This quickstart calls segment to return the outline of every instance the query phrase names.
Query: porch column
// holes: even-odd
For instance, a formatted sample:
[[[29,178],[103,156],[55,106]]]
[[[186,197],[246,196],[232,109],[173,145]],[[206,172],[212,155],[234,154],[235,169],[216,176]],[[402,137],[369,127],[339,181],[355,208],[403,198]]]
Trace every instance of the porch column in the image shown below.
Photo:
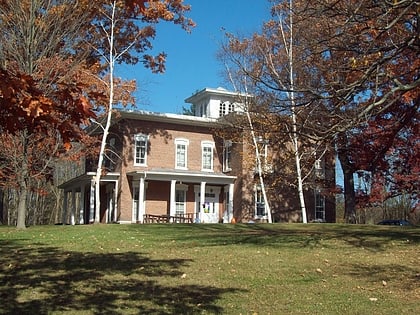
[[[145,206],[144,208],[145,189],[145,179],[142,177],[140,177],[139,184],[138,209],[137,208],[138,214],[138,220],[142,223],[144,222]]]
[[[71,219],[70,221],[71,225],[75,225],[75,212],[77,207],[76,203],[76,199],[75,188],[73,188],[71,192],[72,194],[72,204],[71,215]]]
[[[203,221],[202,220],[201,215],[203,211],[203,206],[205,203],[205,192],[206,182],[201,182],[200,189],[200,199],[199,216],[199,222]]]
[[[176,180],[171,180],[170,195],[170,216],[175,216],[176,212]]]
[[[113,218],[113,222],[117,222],[117,218],[118,202],[118,188],[119,190],[118,184],[118,180],[115,181],[114,198],[114,209]]]
[[[63,205],[62,220],[62,224],[65,225],[67,220],[68,201],[68,193],[65,189],[64,192]]]
[[[82,184],[80,188],[80,209],[79,220],[79,224],[84,224],[84,220],[85,204],[85,184]]]
[[[230,223],[232,221],[233,215],[233,204],[234,188],[234,184],[232,183],[233,184],[229,184],[229,197],[228,204],[228,222]]]
[[[93,223],[94,222],[95,212],[95,184],[94,180],[91,180],[90,191],[90,204],[89,211],[90,209],[89,216],[89,223]]]

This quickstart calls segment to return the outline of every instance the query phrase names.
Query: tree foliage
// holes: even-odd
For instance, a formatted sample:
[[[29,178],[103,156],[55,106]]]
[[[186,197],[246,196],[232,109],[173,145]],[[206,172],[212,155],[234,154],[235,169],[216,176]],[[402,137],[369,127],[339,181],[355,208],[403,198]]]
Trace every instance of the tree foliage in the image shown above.
[[[419,2],[412,0],[388,1],[365,0],[361,1],[327,0],[305,1],[288,1],[272,0],[272,18],[264,23],[261,31],[247,38],[229,35],[226,46],[232,64],[238,69],[239,77],[245,77],[253,82],[256,95],[267,104],[263,107],[272,112],[290,114],[289,95],[293,91],[296,101],[297,131],[301,136],[317,142],[335,142],[345,177],[346,215],[347,222],[354,222],[355,200],[353,175],[361,167],[377,171],[376,176],[385,176],[383,165],[387,164],[395,172],[393,178],[401,178],[401,174],[411,172],[403,168],[398,158],[407,156],[405,166],[410,166],[416,159],[419,151],[407,150],[407,142],[397,140],[413,134],[413,127],[418,119],[420,85],[419,30]],[[289,55],[290,42],[284,40],[292,30],[294,37],[294,73],[291,72]],[[380,127],[384,129],[380,139],[372,140],[372,150],[376,156],[369,156],[367,141]],[[369,163],[357,163],[362,151]],[[293,75],[293,85],[287,79]],[[416,135],[410,138],[415,142]],[[410,177],[404,176],[408,183]]]
[[[2,165],[8,165],[9,160],[21,160],[21,165],[14,170],[18,173],[12,174],[11,168],[1,168],[1,181],[3,185],[10,186],[15,185],[20,195],[17,227],[25,227],[26,196],[30,185],[30,177],[37,172],[38,163],[45,163],[42,169],[47,170],[52,159],[59,152],[64,152],[69,149],[72,141],[84,142],[86,138],[83,128],[106,108],[109,95],[107,61],[108,38],[101,32],[107,29],[108,17],[106,16],[111,2],[104,0],[97,1],[79,0],[0,0],[0,131],[20,142],[21,151],[15,151],[19,156],[2,155]],[[183,0],[125,0],[116,2],[123,13],[118,21],[115,36],[115,49],[124,52],[118,62],[134,64],[140,61],[154,72],[164,72],[165,53],[161,53],[156,56],[146,54],[152,47],[152,41],[155,36],[155,24],[161,21],[171,21],[187,29],[194,23],[183,15],[189,10],[189,6],[183,4]],[[135,87],[135,82],[113,78],[115,102],[126,104],[132,100],[131,93]],[[45,141],[45,149],[52,138],[60,148],[51,152],[50,159],[36,153],[36,148]]]

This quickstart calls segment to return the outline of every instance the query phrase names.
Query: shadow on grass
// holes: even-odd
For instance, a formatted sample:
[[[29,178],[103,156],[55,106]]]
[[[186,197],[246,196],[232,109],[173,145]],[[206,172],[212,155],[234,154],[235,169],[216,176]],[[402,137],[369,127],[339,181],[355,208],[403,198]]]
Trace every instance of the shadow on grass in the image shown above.
[[[419,269],[413,268],[406,265],[390,264],[374,264],[370,265],[354,264],[348,274],[356,278],[369,279],[370,282],[381,285],[382,281],[386,281],[390,288],[396,289],[395,288],[409,292],[414,290],[420,287],[420,276]]]
[[[408,241],[412,244],[416,244],[420,243],[420,228],[390,227],[383,227],[363,225],[305,224],[250,224],[222,225],[196,224],[189,230],[194,232],[194,240],[205,246],[217,246],[233,244],[237,244],[297,248],[309,248],[334,246],[324,241],[338,240],[342,241],[348,245],[376,252],[386,250],[386,245],[393,241],[404,242]],[[186,240],[191,238],[191,234],[185,237],[179,232],[179,240]]]
[[[62,313],[93,314],[195,314],[204,312],[210,314],[221,314],[224,310],[215,303],[223,294],[237,292],[234,288],[219,288],[208,286],[188,285],[183,283],[181,268],[189,264],[191,260],[183,259],[154,260],[136,252],[110,253],[70,252],[40,244],[32,245],[23,244],[25,240],[17,241],[0,241],[0,314],[50,314],[54,312]],[[171,285],[161,285],[156,277],[165,277]]]

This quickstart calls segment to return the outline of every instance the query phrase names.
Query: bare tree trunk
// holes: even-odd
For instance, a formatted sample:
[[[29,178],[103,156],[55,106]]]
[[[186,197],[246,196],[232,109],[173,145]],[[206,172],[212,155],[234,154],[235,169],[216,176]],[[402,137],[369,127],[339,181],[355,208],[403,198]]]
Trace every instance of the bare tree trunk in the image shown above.
[[[245,111],[250,129],[253,142],[255,149],[255,153],[256,157],[259,180],[261,186],[261,190],[263,194],[264,201],[264,205],[267,217],[267,222],[272,224],[272,214],[270,205],[269,201],[267,197],[262,170],[262,166],[260,154],[257,143],[253,125],[251,117],[249,113],[248,94],[247,81],[245,76],[244,80],[245,80],[244,86],[245,90],[245,98],[244,103],[245,107]],[[236,85],[231,73],[227,65],[226,66],[227,71],[230,80],[236,92],[240,93]]]
[[[346,150],[338,150],[338,157],[342,168],[344,179],[344,216],[346,223],[356,224],[356,203],[354,185],[354,169],[346,153]]]
[[[19,175],[18,173],[18,192],[19,192],[18,196],[17,219],[17,225],[16,225],[18,229],[25,229],[26,227],[25,220],[26,222],[27,203],[29,174],[28,165],[27,146],[28,148],[27,132],[26,130],[22,132],[21,139],[23,147],[23,153],[21,159],[21,170]]]
[[[271,209],[267,196],[263,177],[262,172],[262,167],[261,158],[253,126],[251,118],[249,114],[248,107],[247,105],[246,107],[246,113],[249,125],[250,125],[251,134],[253,141],[253,142],[255,149],[255,153],[257,158],[257,162],[258,174],[261,187],[261,190],[263,194],[265,211],[266,211],[267,219],[268,223],[272,223],[272,216]]]
[[[2,188],[0,186],[0,224],[5,224],[6,220],[5,221],[4,204],[4,192]]]
[[[302,223],[307,223],[307,218],[306,207],[304,198],[303,185],[302,172],[301,168],[299,150],[299,139],[297,131],[296,108],[296,103],[294,91],[295,86],[294,81],[294,59],[293,50],[294,46],[293,21],[293,2],[294,1],[290,0],[290,23],[289,27],[290,29],[289,48],[286,52],[288,56],[289,62],[289,78],[290,92],[288,93],[289,99],[291,103],[292,121],[292,139],[294,150],[296,169],[297,180],[298,188],[298,193],[301,210],[302,218]]]
[[[110,17],[110,22],[111,24],[109,33],[105,31],[108,36],[109,48],[108,64],[109,74],[109,98],[108,107],[106,110],[106,123],[103,129],[103,133],[99,155],[97,168],[95,178],[95,216],[94,223],[100,223],[100,180],[101,180],[103,164],[107,140],[108,135],[111,122],[114,99],[114,69],[115,61],[119,56],[115,54],[114,49],[114,34],[116,19],[115,15],[117,8],[117,4],[115,0],[112,5],[112,13]]]
[[[25,229],[26,227],[26,223],[25,225],[26,219],[27,201],[28,189],[26,184],[23,180],[19,185],[19,195],[17,211],[17,223],[16,227],[19,229]]]

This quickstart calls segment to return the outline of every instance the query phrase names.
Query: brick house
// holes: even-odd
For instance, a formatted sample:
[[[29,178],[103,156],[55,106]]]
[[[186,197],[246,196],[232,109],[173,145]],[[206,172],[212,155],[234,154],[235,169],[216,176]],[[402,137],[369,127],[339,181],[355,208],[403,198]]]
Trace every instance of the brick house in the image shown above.
[[[176,222],[227,223],[233,219],[242,222],[266,220],[260,186],[256,180],[255,173],[244,167],[244,150],[248,150],[246,144],[221,137],[219,131],[226,127],[221,118],[226,115],[243,111],[241,103],[237,102],[237,94],[220,88],[216,89],[206,88],[187,98],[186,102],[192,104],[195,111],[195,116],[156,113],[141,111],[121,110],[115,115],[108,139],[108,153],[105,162],[106,173],[101,178],[100,193],[101,199],[100,220],[104,223],[141,223],[165,221]],[[58,186],[64,190],[63,215],[63,222],[73,224],[82,224],[92,222],[95,214],[94,189],[93,181],[95,173],[94,163],[84,160],[83,171]],[[328,197],[312,195],[308,190],[305,197],[310,203],[311,210],[308,214],[309,219],[320,219],[331,222],[335,222],[335,204],[324,200]],[[275,221],[297,221],[300,219],[286,213],[291,209],[296,212],[296,206],[287,208],[278,199],[278,192],[273,190],[268,199],[273,198]]]

